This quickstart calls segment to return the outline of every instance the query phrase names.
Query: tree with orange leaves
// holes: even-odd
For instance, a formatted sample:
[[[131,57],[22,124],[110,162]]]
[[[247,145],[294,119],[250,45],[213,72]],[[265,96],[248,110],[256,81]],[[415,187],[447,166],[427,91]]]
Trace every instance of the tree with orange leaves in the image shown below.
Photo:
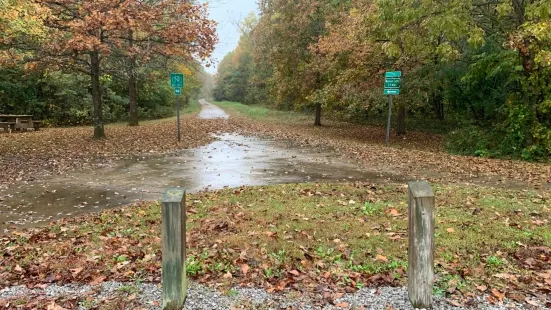
[[[82,72],[90,76],[93,107],[94,138],[101,138],[105,137],[102,115],[102,101],[100,79],[104,71],[105,59],[116,51],[120,51],[130,59],[129,64],[131,73],[137,61],[147,62],[154,55],[177,56],[191,59],[195,57],[203,59],[209,56],[216,42],[215,23],[207,18],[205,6],[174,0],[143,1],[129,0],[102,0],[90,1],[68,0],[33,0],[32,3],[37,5],[41,14],[36,16],[44,30],[46,40],[28,40],[26,47],[18,44],[17,48],[36,51],[32,57],[27,57],[25,61],[60,68]],[[135,80],[129,82],[134,85],[134,104],[135,102]]]

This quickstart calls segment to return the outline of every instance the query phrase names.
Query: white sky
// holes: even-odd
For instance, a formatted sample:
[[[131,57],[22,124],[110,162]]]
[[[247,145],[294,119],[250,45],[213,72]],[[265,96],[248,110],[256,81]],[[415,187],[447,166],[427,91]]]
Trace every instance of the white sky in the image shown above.
[[[217,65],[225,55],[235,49],[239,41],[240,33],[237,24],[241,21],[252,11],[258,12],[256,0],[208,0],[206,1],[209,5],[209,10],[210,18],[218,22],[217,31],[219,39],[219,43],[217,44],[213,53],[212,58],[215,62],[215,65],[205,69],[210,73],[215,73]]]

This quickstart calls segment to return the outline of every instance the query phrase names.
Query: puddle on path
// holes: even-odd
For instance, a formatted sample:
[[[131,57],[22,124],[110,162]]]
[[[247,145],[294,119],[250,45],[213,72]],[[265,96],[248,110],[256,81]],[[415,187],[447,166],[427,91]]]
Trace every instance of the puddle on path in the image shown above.
[[[219,118],[228,119],[229,115],[223,110],[217,106],[207,102],[204,98],[199,101],[201,105],[201,110],[199,116],[199,118],[204,119],[210,119]]]
[[[391,174],[362,169],[360,163],[353,161],[346,162],[330,150],[300,146],[294,143],[232,134],[224,134],[211,144],[195,149],[184,150],[177,154],[153,157],[140,157],[116,163],[111,167],[92,170],[84,170],[72,172],[68,175],[25,184],[16,184],[4,192],[0,192],[0,233],[11,226],[26,227],[37,226],[56,219],[104,209],[143,200],[159,200],[167,187],[184,187],[191,193],[207,188],[214,189],[247,185],[261,185],[282,183],[344,181],[371,181],[378,182],[390,179],[396,180]],[[227,117],[226,112],[211,104],[202,101],[201,118]]]

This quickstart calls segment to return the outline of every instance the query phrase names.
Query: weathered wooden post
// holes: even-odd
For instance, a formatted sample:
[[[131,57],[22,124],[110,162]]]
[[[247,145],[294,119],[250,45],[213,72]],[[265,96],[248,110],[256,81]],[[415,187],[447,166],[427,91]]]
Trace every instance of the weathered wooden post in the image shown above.
[[[171,188],[166,190],[162,202],[162,276],[163,298],[163,309],[180,309],[183,307],[187,293],[186,268],[186,258],[185,254],[186,242],[186,224],[185,189],[177,188]]]
[[[435,200],[433,191],[427,181],[408,182],[409,192],[409,216],[408,233],[409,237],[408,252],[408,293],[411,304],[415,308],[432,308],[432,298],[434,275],[434,212]]]

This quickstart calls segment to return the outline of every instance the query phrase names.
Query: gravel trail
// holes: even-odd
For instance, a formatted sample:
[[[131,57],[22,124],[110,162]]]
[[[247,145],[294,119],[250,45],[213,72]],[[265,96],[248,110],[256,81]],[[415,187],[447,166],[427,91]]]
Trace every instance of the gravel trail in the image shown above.
[[[225,294],[215,290],[196,283],[190,283],[188,294],[184,310],[254,309],[265,310],[295,309],[312,310],[353,309],[400,310],[407,310],[412,309],[407,298],[407,289],[403,287],[396,288],[392,287],[364,288],[352,294],[346,294],[341,298],[336,300],[334,305],[329,304],[322,306],[314,305],[311,300],[305,297],[293,297],[292,293],[274,294],[268,293],[262,289],[244,288],[236,288]],[[92,296],[96,303],[111,299],[115,296],[133,296],[140,307],[147,309],[161,309],[161,288],[159,284],[106,282],[98,286],[94,287],[86,285],[67,285],[63,286],[51,285],[42,289],[28,289],[23,286],[9,287],[0,291],[0,300],[28,296],[45,296],[49,297],[81,295],[86,296]],[[480,297],[476,302],[469,306],[469,309],[500,310],[505,309],[548,309],[541,302],[537,301],[540,307],[517,303],[508,299],[497,305],[491,304],[484,298]],[[435,297],[435,309],[466,309],[462,307],[453,306],[445,298]],[[128,309],[135,309],[135,303]],[[84,304],[78,309],[86,309]]]

